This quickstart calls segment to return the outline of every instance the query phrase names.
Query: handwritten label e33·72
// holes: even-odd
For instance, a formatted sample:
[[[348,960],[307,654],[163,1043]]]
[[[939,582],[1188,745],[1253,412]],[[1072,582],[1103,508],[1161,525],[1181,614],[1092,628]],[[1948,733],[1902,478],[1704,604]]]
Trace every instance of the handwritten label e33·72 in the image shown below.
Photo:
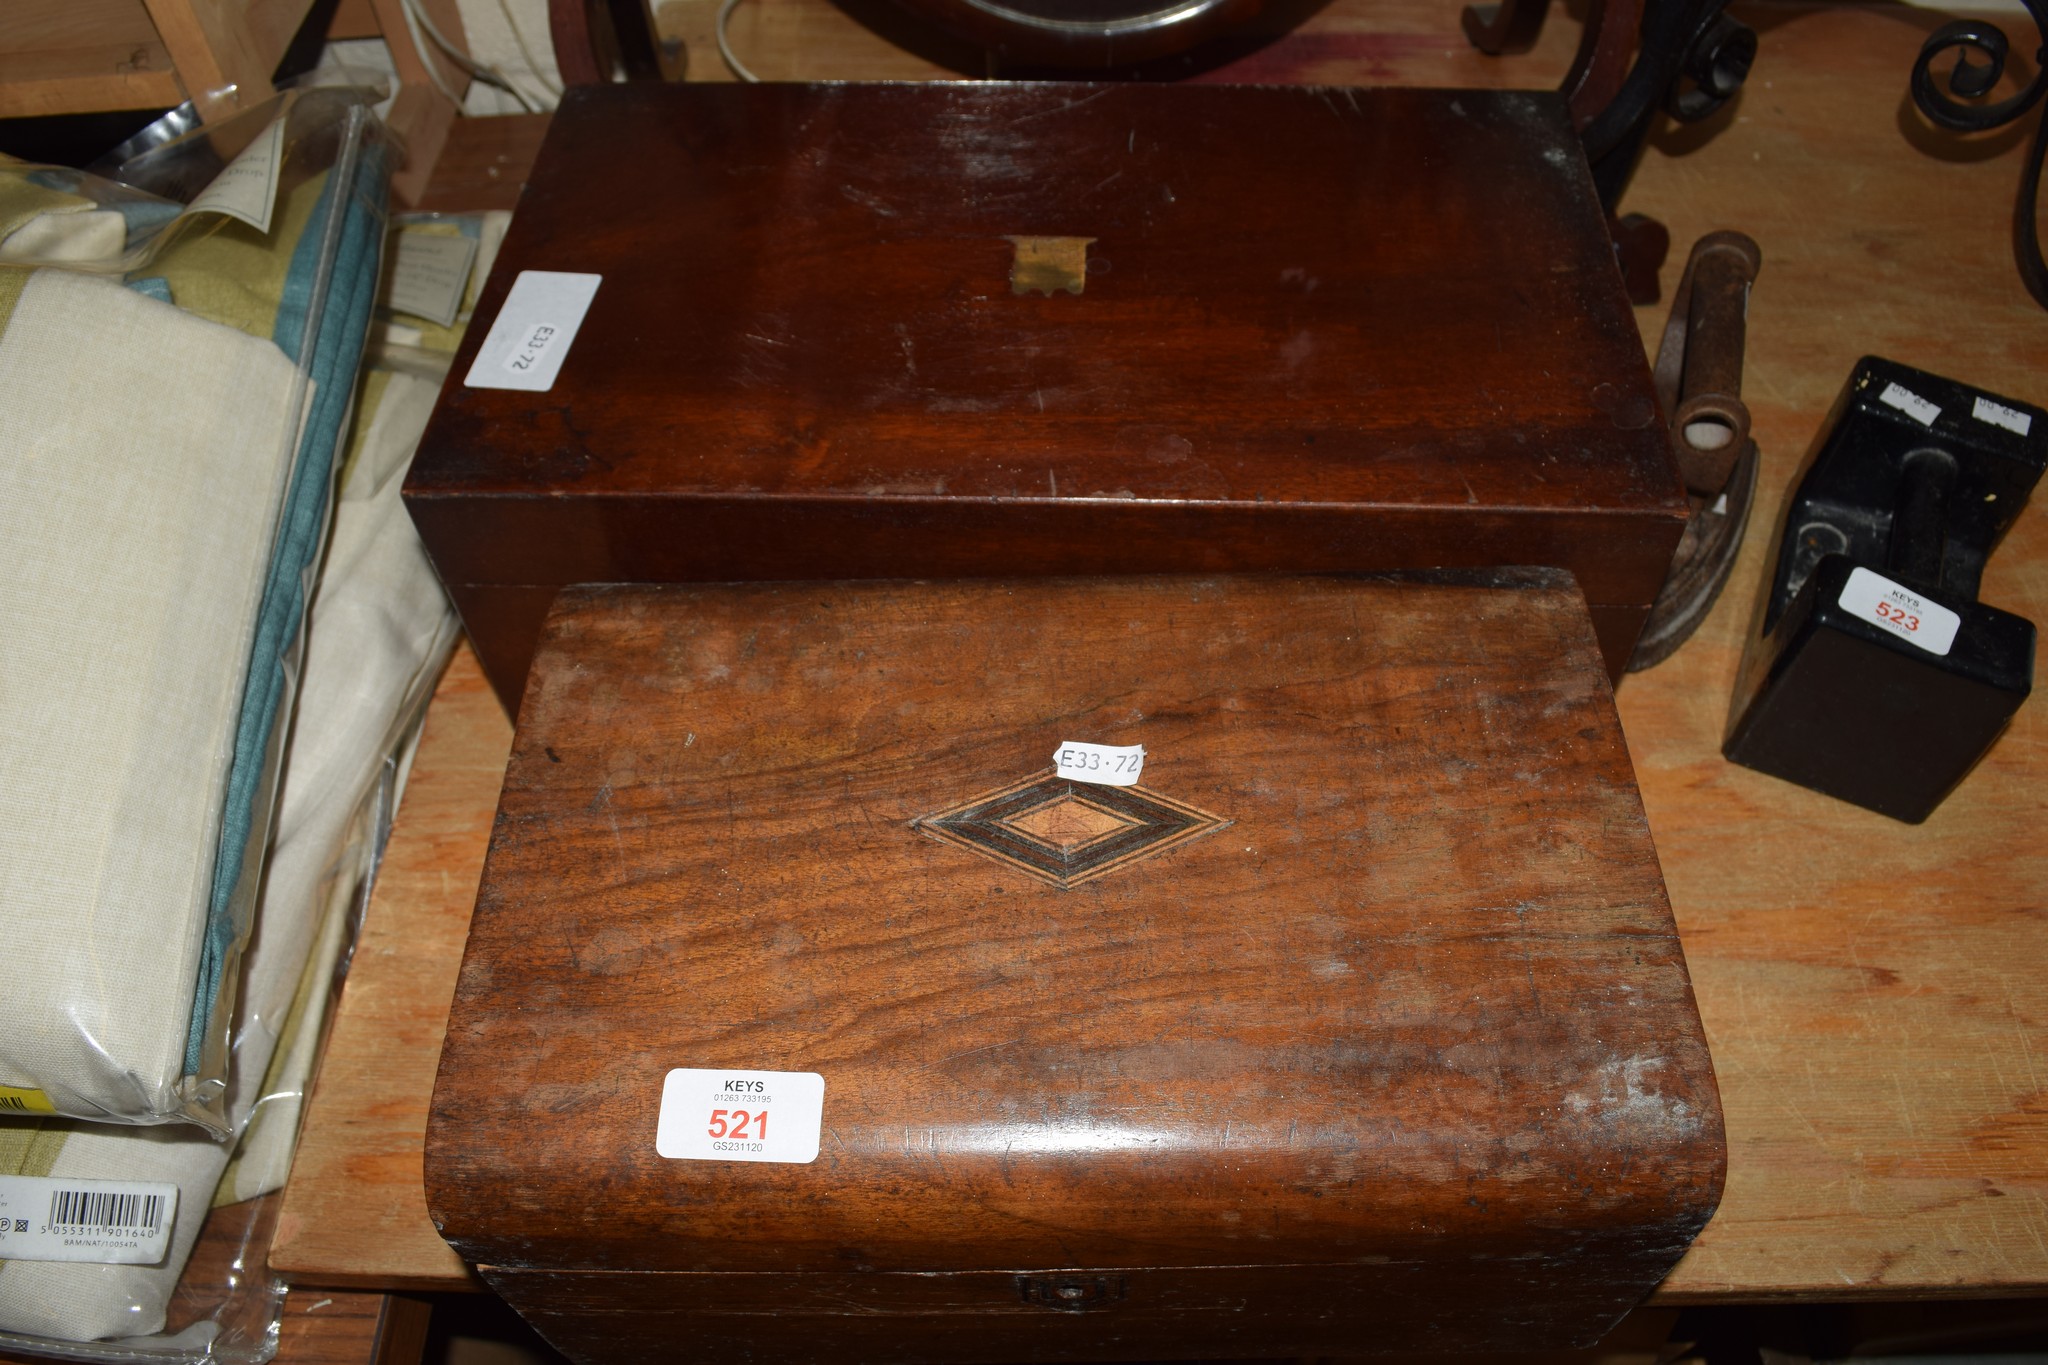
[[[545,392],[552,388],[603,277],[596,274],[528,270],[518,274],[464,380],[465,387]]]
[[[656,1148],[660,1156],[674,1159],[808,1164],[819,1155],[825,1082],[818,1073],[679,1068],[666,1073],[657,1125]]]
[[[1129,786],[1138,783],[1146,754],[1142,746],[1115,746],[1069,741],[1061,744],[1054,754],[1054,766],[1059,776],[1077,781],[1114,786]]]
[[[1961,624],[1959,614],[1865,568],[1854,568],[1838,600],[1843,610],[1872,623],[1930,653],[1947,656]]]

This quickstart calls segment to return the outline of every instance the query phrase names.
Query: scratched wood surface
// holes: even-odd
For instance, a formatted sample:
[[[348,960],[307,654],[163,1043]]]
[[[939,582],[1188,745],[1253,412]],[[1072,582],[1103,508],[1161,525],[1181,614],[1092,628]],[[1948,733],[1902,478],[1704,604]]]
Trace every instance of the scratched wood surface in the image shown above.
[[[2048,1284],[2048,1086],[2038,1055],[2048,1043],[2048,856],[2037,837],[2048,777],[2041,703],[2030,703],[1984,765],[1926,825],[1910,829],[1724,764],[1716,753],[1765,536],[1801,456],[1855,357],[1868,349],[2037,402],[2048,396],[2048,318],[2019,291],[2006,236],[2019,147],[2011,133],[1952,145],[1905,112],[1905,74],[1934,15],[1895,6],[1743,5],[1736,10],[1764,33],[1753,84],[1711,129],[1668,132],[1654,144],[1623,207],[1662,216],[1681,245],[1710,228],[1741,227],[1759,239],[1766,262],[1753,299],[1747,391],[1765,461],[1757,527],[1723,604],[1672,662],[1623,683],[1618,702],[1721,1079],[1732,1168],[1719,1212],[1655,1297],[1665,1302],[2039,1292]],[[358,963],[335,1030],[335,1055],[358,1058],[322,1076],[286,1206],[302,1215],[279,1245],[303,1279],[337,1283],[474,1284],[428,1222],[419,1171],[428,1095],[511,728],[464,651],[443,684],[371,916],[394,951]],[[1290,38],[1252,55],[1267,79],[1530,85],[1556,79],[1568,62],[1576,30],[1555,18],[1531,56],[1493,61],[1464,48],[1451,4],[1336,1]],[[769,78],[924,77],[959,70],[900,47],[822,0],[751,0],[734,15],[735,45]],[[2039,507],[2024,516],[1985,574],[1984,600],[2048,622],[2048,530]],[[705,27],[715,2],[663,9],[692,40],[691,78],[725,79]],[[1654,339],[1662,309],[1643,309],[1637,320]]]
[[[557,600],[524,699],[436,1085],[425,1163],[430,1211],[485,1279],[579,1359],[662,1361],[679,1337],[790,1360],[981,1359],[984,1313],[1022,1358],[1078,1360],[1345,1349],[1368,1321],[1382,1350],[1590,1346],[1662,1276],[1712,1210],[1723,1174],[1717,1094],[1590,621],[1570,575],[1549,569],[1470,583],[1230,577],[574,588]],[[823,1147],[810,1163],[671,1161],[653,1143],[665,1076],[677,1065],[823,1075]],[[1056,776],[1047,764],[1064,737],[1146,747],[1142,784],[1108,788]],[[1015,1276],[1115,1276],[1098,1314],[1020,1299]]]
[[[512,729],[464,647],[455,657],[436,694],[354,955],[317,1080],[272,1245],[271,1266],[297,1283],[340,1287],[458,1289],[474,1286],[461,1262],[435,1232],[427,1214],[421,1172],[426,1110]]]

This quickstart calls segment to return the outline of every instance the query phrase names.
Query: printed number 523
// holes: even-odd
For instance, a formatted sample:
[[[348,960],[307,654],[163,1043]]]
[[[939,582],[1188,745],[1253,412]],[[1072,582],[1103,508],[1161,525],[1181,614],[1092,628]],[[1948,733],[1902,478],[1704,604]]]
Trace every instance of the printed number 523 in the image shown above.
[[[708,1133],[711,1138],[744,1138],[765,1139],[768,1114],[765,1110],[751,1115],[745,1110],[730,1111],[720,1109],[711,1111]],[[750,1122],[754,1125],[750,1132],[749,1127]]]
[[[1908,631],[1917,631],[1921,625],[1918,615],[1909,614],[1904,608],[1880,601],[1875,608],[1877,616],[1901,626]]]

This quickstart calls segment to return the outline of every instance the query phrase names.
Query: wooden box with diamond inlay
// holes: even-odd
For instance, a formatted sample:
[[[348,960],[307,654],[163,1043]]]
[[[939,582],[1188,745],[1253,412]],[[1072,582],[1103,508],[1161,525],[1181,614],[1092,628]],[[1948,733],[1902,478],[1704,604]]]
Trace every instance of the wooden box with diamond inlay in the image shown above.
[[[1725,1166],[1720,1109],[1689,982],[1586,607],[1568,575],[1531,570],[1477,580],[1179,579],[577,588],[556,603],[530,674],[442,1061],[427,1145],[428,1202],[443,1233],[552,1343],[582,1362],[1132,1360],[1571,1346],[1596,1339],[1674,1264],[1716,1204]]]

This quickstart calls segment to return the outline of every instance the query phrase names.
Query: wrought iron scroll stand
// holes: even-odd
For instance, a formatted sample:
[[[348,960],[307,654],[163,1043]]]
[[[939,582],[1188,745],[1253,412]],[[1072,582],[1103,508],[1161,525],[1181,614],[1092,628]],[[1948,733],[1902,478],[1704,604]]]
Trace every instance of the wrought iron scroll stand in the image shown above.
[[[2011,47],[2005,34],[1998,26],[1982,20],[1955,21],[1942,26],[1927,38],[1911,72],[1911,91],[1915,104],[1933,123],[1958,131],[1984,131],[2013,123],[2041,103],[2048,90],[2048,5],[2042,0],[2023,0],[2043,45],[2036,52],[2037,73],[2026,87],[2010,98],[1991,104],[1962,103],[1988,94],[2000,79]],[[2031,297],[2048,309],[2048,264],[2044,264],[2038,231],[2037,208],[2044,158],[2048,151],[2048,113],[2037,121],[2022,167],[2013,220],[2014,253],[2019,274]],[[1957,61],[1947,78],[1947,93],[1940,89],[1932,65],[1945,51],[1956,49]],[[1972,60],[1973,53],[1983,55],[1983,62]]]
[[[1669,245],[1661,225],[1634,214],[1614,220],[1613,211],[1632,173],[1659,106],[1683,123],[1712,115],[1741,87],[1756,54],[1756,33],[1723,13],[1728,0],[1591,0],[1585,30],[1575,62],[1560,86],[1585,145],[1603,205],[1607,207],[1632,297],[1638,302],[1655,301],[1654,275]],[[2048,0],[2022,0],[2044,43],[2036,53],[2037,73],[2022,91],[1996,104],[1969,103],[1991,92],[2002,76],[2011,45],[2001,28],[1982,20],[1950,21],[1927,38],[1910,76],[1914,103],[1934,124],[1962,132],[1986,131],[2014,122],[2034,110],[2048,92]],[[2048,142],[2048,113],[2038,120],[2022,169],[2013,222],[2014,253],[2021,278],[2031,297],[2048,308],[2048,263],[2044,263],[2037,224],[2037,203]],[[1550,0],[1501,0],[1498,4],[1467,7],[1463,27],[1472,44],[1491,55],[1527,51],[1537,40]],[[1944,91],[1933,70],[1934,61],[1953,48],[1958,54]],[[1632,49],[1640,50],[1633,66],[1627,64]]]
[[[1727,0],[1591,0],[1578,54],[1560,87],[1585,146],[1603,206],[1607,208],[1632,298],[1645,303],[1656,299],[1655,275],[1670,241],[1661,225],[1635,214],[1616,220],[1613,211],[1636,165],[1658,109],[1685,123],[1707,119],[1743,85],[1758,47],[1754,31],[1724,15]],[[1463,13],[1464,31],[1475,46],[1492,55],[1526,51],[1536,42],[1550,0],[1501,0],[1500,4],[1468,7]]]

